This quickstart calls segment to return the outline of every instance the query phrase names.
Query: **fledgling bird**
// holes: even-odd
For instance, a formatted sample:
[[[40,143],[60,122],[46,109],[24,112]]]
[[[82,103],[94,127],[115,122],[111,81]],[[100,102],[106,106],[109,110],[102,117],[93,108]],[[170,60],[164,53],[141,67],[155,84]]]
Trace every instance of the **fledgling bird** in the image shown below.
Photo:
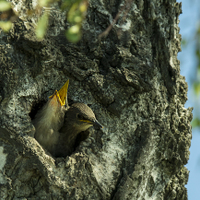
[[[97,126],[102,127],[100,123],[96,119],[95,115],[90,107],[83,103],[75,103],[69,107],[67,99],[67,94],[69,79],[62,88],[57,92],[57,89],[53,95],[49,97],[49,100],[44,106],[36,115],[33,121],[36,131],[35,136],[36,140],[47,150],[51,153],[52,156],[59,157],[65,157],[73,152],[77,136],[81,132],[86,130],[90,127],[96,124]]]
[[[67,97],[67,92],[69,81],[69,79],[59,91],[56,90],[52,96],[50,96],[48,101],[36,115],[34,120],[33,121],[33,126],[34,124],[36,130],[35,135],[36,140],[47,150],[53,155],[55,154],[55,149],[57,148],[56,144],[57,145],[59,137],[59,129],[63,126],[65,113],[68,108]]]
[[[73,152],[76,139],[79,133],[86,130],[90,127],[94,125],[98,125],[97,126],[102,128],[102,126],[97,120],[94,113],[90,107],[83,103],[75,103],[66,111],[65,115],[64,124],[62,128],[60,130],[60,135],[57,147],[55,151],[55,156],[58,157],[65,157]]]

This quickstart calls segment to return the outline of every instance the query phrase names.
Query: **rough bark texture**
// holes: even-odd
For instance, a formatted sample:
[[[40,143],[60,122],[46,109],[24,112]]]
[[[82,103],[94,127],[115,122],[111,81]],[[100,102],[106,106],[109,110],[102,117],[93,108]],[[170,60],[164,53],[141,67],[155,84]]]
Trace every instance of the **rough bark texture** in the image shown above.
[[[107,28],[119,10],[126,3],[122,1],[102,1],[96,0],[90,1],[87,17],[83,24],[83,38],[76,46],[65,39],[64,31],[68,26],[65,19],[65,14],[60,12],[56,6],[49,11],[51,15],[47,35],[43,41],[37,41],[34,31],[37,14],[28,17],[26,10],[35,8],[35,1],[12,0],[13,5],[20,16],[9,33],[0,32],[0,123],[1,127],[0,132],[0,199],[77,199],[81,200],[85,199],[142,200],[146,199],[163,200],[187,200],[187,192],[185,185],[188,179],[188,170],[183,166],[188,162],[191,136],[191,129],[190,122],[192,118],[191,108],[185,109],[184,105],[187,99],[187,85],[184,78],[180,74],[180,68],[177,54],[180,50],[180,37],[178,25],[178,17],[181,12],[181,4],[173,0],[135,0],[130,3],[130,8],[125,19],[120,18],[109,34],[107,38],[98,39],[98,35]],[[70,79],[69,92],[69,102],[82,102],[90,104],[98,119],[105,127],[101,130],[91,129],[89,137],[80,143],[76,150],[71,156],[61,159],[55,159],[48,155],[33,137],[34,133],[34,128],[31,121],[34,117],[37,111],[54,91],[62,86],[68,78]]]

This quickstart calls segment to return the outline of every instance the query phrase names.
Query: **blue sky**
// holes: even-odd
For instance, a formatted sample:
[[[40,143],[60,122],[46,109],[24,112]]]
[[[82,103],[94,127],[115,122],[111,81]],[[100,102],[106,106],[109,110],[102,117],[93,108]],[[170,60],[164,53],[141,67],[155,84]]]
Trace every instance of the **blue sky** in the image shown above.
[[[196,76],[195,65],[196,67],[197,61],[195,55],[195,31],[198,25],[200,17],[200,0],[181,0],[183,1],[178,0],[178,2],[182,2],[182,8],[184,13],[179,16],[180,22],[179,27],[181,28],[180,33],[183,39],[186,39],[187,43],[186,46],[182,47],[182,52],[178,53],[178,58],[181,63],[181,75],[185,76],[188,84],[188,100],[185,105],[186,108],[190,107],[194,107],[193,113],[195,116],[199,114],[200,102],[200,96],[198,97],[195,96],[192,89],[192,77]],[[190,149],[190,158],[188,163],[186,166],[190,172],[188,184],[186,186],[188,190],[188,200],[196,200],[200,199],[200,141],[200,128],[196,128],[192,130],[193,136]]]

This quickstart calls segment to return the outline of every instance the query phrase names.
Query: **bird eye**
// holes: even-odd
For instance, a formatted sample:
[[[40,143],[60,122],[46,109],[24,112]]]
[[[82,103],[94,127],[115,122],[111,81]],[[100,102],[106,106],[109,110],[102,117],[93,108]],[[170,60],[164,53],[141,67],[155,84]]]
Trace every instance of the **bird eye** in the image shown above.
[[[82,119],[80,114],[77,114],[77,117],[78,119]]]
[[[77,118],[81,120],[84,119],[82,118],[84,117],[79,114],[77,114]]]
[[[77,118],[80,120],[85,120],[87,119],[83,116],[79,114],[77,114]]]

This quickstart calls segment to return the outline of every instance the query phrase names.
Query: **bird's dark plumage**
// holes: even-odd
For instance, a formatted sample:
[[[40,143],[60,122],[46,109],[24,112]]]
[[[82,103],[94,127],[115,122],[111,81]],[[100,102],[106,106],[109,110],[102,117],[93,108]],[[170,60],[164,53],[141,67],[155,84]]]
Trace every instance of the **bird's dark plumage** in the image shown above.
[[[65,156],[69,155],[73,152],[75,143],[77,136],[80,132],[84,131],[95,124],[102,128],[100,123],[96,119],[95,115],[90,107],[83,103],[76,103],[69,107],[67,101],[67,96],[68,80],[63,87],[58,91],[60,92],[55,91],[55,93],[51,96],[49,100],[44,106],[36,115],[35,119],[33,121],[36,130],[35,137],[38,142],[54,156],[57,157]]]
[[[78,134],[83,131],[87,130],[87,129],[95,124],[99,125],[101,128],[101,126],[96,119],[95,115],[90,107],[83,103],[75,103],[66,111],[65,115],[64,124],[60,131],[60,136],[59,140],[58,147],[56,150],[56,157],[64,157],[71,154],[73,152],[76,139]]]
[[[59,130],[63,125],[65,112],[67,108],[66,107],[67,92],[69,81],[67,81],[62,88],[58,91],[56,90],[53,95],[50,96],[48,101],[36,115],[34,121],[33,119],[33,124],[35,127],[36,132],[35,133],[35,137],[38,142],[47,150],[53,155],[55,154],[56,144],[58,143],[59,135]]]

